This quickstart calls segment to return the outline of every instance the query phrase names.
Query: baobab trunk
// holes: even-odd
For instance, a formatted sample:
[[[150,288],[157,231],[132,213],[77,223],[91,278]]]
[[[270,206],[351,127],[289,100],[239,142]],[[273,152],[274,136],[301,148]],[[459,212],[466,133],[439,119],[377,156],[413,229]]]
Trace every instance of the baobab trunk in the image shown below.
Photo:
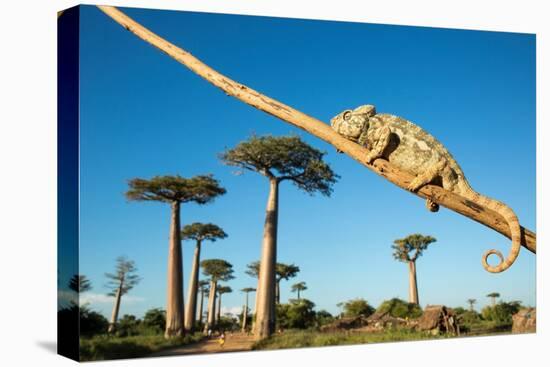
[[[185,322],[184,327],[186,331],[191,331],[194,329],[194,325],[196,317],[196,311],[198,291],[199,269],[200,254],[201,248],[201,242],[198,240],[195,249],[191,273],[189,283],[188,298],[185,311]]]
[[[218,301],[216,317],[216,324],[220,324],[219,323],[221,316],[221,303],[222,295],[220,292],[218,295]]]
[[[201,288],[201,297],[199,307],[198,319],[199,323],[201,323],[203,318],[203,311],[204,293],[204,289]]]
[[[205,324],[204,331],[205,333],[215,325],[215,306],[217,286],[217,282],[213,281],[211,281],[208,302],[207,316],[207,320]]]
[[[276,281],[275,296],[275,300],[276,304],[280,304],[280,281]]]
[[[267,203],[262,250],[258,287],[256,301],[255,339],[259,340],[268,337],[274,332],[275,326],[275,294],[276,272],[275,274],[276,258],[277,224],[278,218],[278,185],[279,183],[277,179],[270,179],[270,190]]]
[[[248,305],[248,292],[245,292],[245,303],[243,312],[242,327],[242,332],[244,332],[246,331],[247,323]]]
[[[111,320],[111,321],[108,328],[108,333],[112,333],[115,331],[115,327],[118,317],[121,299],[123,281],[121,281],[119,288],[118,288],[116,293],[115,302],[112,313]]]
[[[183,335],[183,318],[184,320],[183,309],[184,305],[183,296],[182,254],[180,236],[180,202],[173,202],[171,208],[172,208],[171,219],[169,244],[168,265],[167,307],[166,310],[166,321],[165,338],[174,337]]]
[[[300,300],[300,289],[298,289],[297,292],[297,299]]]
[[[409,261],[409,301],[410,303],[419,304],[416,274],[416,265],[415,261]]]

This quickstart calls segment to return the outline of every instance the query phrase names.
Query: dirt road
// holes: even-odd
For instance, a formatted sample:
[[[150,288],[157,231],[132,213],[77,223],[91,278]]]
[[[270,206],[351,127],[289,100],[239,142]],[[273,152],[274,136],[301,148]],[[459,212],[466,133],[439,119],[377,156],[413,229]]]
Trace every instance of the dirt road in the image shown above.
[[[197,343],[195,343],[179,347],[168,349],[152,354],[151,357],[168,356],[207,353],[213,353],[230,352],[251,350],[251,348],[254,343],[253,336],[240,333],[235,333],[232,335],[226,333],[226,340],[224,346],[220,346],[219,342],[217,337],[212,337],[212,339],[206,339]]]

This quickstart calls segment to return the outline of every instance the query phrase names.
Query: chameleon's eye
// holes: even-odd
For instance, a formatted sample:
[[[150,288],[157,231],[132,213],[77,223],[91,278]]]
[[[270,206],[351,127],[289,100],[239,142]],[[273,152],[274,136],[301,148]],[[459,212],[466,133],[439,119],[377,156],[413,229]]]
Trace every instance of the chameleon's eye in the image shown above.
[[[346,121],[348,121],[351,117],[352,113],[349,109],[348,111],[345,111],[343,115],[343,119]]]

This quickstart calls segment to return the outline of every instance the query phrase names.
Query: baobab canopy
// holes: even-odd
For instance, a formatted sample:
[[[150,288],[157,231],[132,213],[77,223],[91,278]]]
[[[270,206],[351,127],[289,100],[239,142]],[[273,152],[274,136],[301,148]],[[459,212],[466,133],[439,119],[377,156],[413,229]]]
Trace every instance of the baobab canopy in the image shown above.
[[[246,141],[239,143],[235,148],[227,150],[219,156],[226,164],[257,172],[269,178],[275,178],[280,181],[289,180],[301,189],[310,194],[317,191],[329,197],[332,191],[332,186],[337,180],[339,176],[333,172],[329,165],[322,160],[325,153],[303,142],[298,136],[291,136],[275,137],[270,135],[259,137],[253,136]]]
[[[211,202],[216,196],[225,194],[226,190],[218,184],[220,183],[210,175],[202,175],[189,178],[185,178],[178,175],[172,176],[156,176],[148,180],[139,178],[135,178],[128,181],[129,189],[126,193],[127,199],[139,201],[186,202],[193,201],[199,204],[205,204]]]

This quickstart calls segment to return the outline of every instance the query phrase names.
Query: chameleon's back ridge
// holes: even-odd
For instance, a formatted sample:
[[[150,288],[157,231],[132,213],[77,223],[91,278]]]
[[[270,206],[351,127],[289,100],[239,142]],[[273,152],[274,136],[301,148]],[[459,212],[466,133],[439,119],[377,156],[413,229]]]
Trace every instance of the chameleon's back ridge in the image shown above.
[[[332,128],[341,135],[364,146],[370,150],[366,160],[370,163],[379,158],[388,160],[391,164],[415,177],[408,186],[408,190],[415,192],[427,184],[437,185],[478,205],[496,212],[502,216],[510,228],[512,243],[511,249],[506,259],[499,250],[492,249],[485,252],[482,258],[482,265],[489,272],[498,273],[508,269],[518,257],[521,246],[521,231],[519,221],[513,210],[501,202],[480,194],[472,189],[459,165],[443,144],[419,126],[405,119],[389,114],[377,114],[374,105],[364,105],[352,110],[346,110],[334,117],[331,121]],[[440,205],[427,198],[426,207],[433,212],[438,211]],[[500,261],[498,265],[494,266],[489,265],[487,261],[490,255],[496,255]]]

